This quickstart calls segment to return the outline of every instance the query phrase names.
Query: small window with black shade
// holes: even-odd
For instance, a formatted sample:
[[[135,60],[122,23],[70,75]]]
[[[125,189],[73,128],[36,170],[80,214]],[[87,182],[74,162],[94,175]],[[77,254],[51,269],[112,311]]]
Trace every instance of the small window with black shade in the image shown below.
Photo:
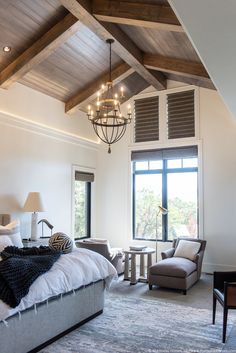
[[[75,171],[74,178],[75,176],[74,185],[74,238],[77,239],[89,238],[91,235],[91,184],[94,180],[94,174],[80,171]]]
[[[177,237],[183,236],[197,238],[198,234],[198,153],[197,146],[190,146],[186,147],[172,148],[154,150],[138,151],[132,152],[133,174],[133,238],[141,240],[155,240],[156,236],[160,241],[170,241]],[[163,206],[169,210],[166,216],[157,216],[158,210],[158,206]],[[140,169],[136,167],[142,162],[147,168]]]

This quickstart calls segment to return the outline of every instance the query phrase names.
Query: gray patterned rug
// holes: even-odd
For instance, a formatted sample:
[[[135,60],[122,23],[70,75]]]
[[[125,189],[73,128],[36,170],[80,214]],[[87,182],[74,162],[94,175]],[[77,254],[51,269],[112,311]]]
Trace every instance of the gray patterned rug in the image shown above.
[[[221,352],[224,345],[221,343],[222,325],[222,316],[217,317],[217,325],[211,325],[211,310],[194,308],[164,302],[156,300],[125,297],[108,294],[106,298],[104,313],[47,347],[39,352],[44,353],[150,353],[217,353]],[[232,326],[228,325],[228,333]]]

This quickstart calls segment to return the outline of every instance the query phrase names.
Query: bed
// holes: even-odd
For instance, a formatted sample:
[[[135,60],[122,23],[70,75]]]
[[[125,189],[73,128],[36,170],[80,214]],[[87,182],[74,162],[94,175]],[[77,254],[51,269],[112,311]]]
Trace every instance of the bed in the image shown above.
[[[76,248],[69,254],[63,255],[57,260],[49,271],[37,278],[35,282],[31,285],[29,293],[23,298],[18,306],[13,309],[0,300],[0,323],[1,353],[16,353],[37,352],[51,342],[87,321],[102,313],[104,305],[104,289],[109,286],[113,278],[117,275],[114,267],[103,256],[89,250]],[[0,214],[0,222],[5,223],[3,219]]]

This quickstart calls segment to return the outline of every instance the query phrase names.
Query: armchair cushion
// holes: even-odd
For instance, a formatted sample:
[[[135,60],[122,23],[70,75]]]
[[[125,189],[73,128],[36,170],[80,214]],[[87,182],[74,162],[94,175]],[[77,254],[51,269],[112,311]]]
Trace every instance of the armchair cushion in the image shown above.
[[[165,276],[174,277],[185,278],[195,271],[197,267],[196,263],[193,262],[187,259],[183,258],[172,257],[161,261],[154,265],[150,267],[150,274],[157,275],[161,275]]]
[[[173,248],[166,250],[162,252],[161,253],[162,259],[166,259],[172,257],[174,255],[175,249]]]
[[[120,274],[124,272],[123,265],[123,253],[121,248],[111,248],[108,240],[104,239],[96,238],[90,238],[92,239],[88,239],[80,240],[76,242],[76,246],[80,248],[84,248],[97,252],[102,255],[109,261],[110,261],[117,271],[119,275]]]
[[[201,246],[202,245],[198,242],[196,242],[185,240],[180,240],[178,243],[177,247],[173,256],[176,257],[180,257],[194,261],[197,254]]]

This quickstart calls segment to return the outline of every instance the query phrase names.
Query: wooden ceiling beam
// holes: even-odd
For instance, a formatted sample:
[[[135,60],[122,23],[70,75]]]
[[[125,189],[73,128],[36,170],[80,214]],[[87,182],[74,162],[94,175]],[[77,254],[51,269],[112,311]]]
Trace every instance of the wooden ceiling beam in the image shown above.
[[[90,84],[86,87],[78,92],[67,101],[65,105],[65,112],[67,113],[71,113],[75,107],[87,104],[95,99],[96,99],[96,95],[102,84],[103,84],[109,81],[109,72],[107,72],[99,77],[97,80]],[[112,70],[111,75],[113,82],[114,85],[117,84],[126,78],[134,72],[134,71],[129,65],[125,63],[121,63]]]
[[[3,88],[8,88],[12,84],[17,81],[21,78],[35,66],[42,62],[60,46],[64,43],[74,34],[78,31],[80,24],[77,18],[70,13],[64,17],[64,18],[51,28],[40,38],[31,46],[27,49],[21,54],[11,63],[7,67],[1,71],[0,76],[0,86]]]
[[[200,87],[209,89],[216,90],[215,86],[214,85],[210,79],[206,79],[206,78],[203,79],[199,77],[198,78],[190,77],[185,76],[181,74],[177,74],[169,73],[168,72],[167,77],[170,81],[171,80],[184,83],[191,85],[194,85]]]
[[[209,75],[202,64],[198,62],[194,62],[186,60],[166,57],[159,55],[147,54],[147,52],[144,56],[143,62],[146,67],[153,70],[158,70],[170,73],[176,74],[180,74],[183,76],[196,78],[209,79]]]
[[[92,12],[95,17],[100,21],[109,22],[128,25],[138,26],[157,29],[162,30],[172,31],[183,32],[183,29],[171,7],[162,5],[154,4],[150,4],[130,2],[125,2],[113,0],[92,0]]]
[[[163,74],[158,72],[154,76],[143,64],[143,53],[136,45],[117,25],[110,23],[106,22],[102,23],[97,20],[92,14],[92,3],[88,0],[61,0],[61,2],[65,8],[66,8],[101,39],[105,41],[106,40],[111,38],[115,41],[112,45],[112,50],[131,67],[142,77],[151,85],[158,90],[162,90],[166,88],[166,79]]]

